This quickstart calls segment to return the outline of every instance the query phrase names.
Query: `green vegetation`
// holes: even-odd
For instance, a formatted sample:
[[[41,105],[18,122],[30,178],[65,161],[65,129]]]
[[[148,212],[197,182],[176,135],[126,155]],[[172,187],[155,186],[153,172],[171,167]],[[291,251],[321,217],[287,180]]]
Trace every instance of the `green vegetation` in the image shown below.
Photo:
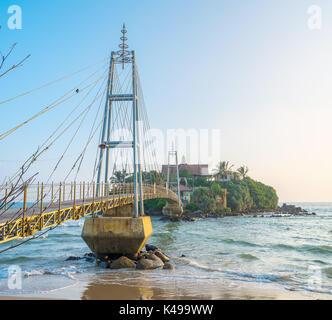
[[[204,212],[218,213],[228,211],[239,212],[257,210],[276,209],[278,204],[278,197],[274,188],[254,180],[247,176],[248,172],[248,167],[244,166],[238,168],[236,172],[231,171],[232,165],[231,166],[227,160],[222,162],[219,162],[214,175],[215,181],[208,181],[204,178],[196,179],[194,184],[196,187],[192,197],[192,201],[187,205],[186,209],[193,211],[198,209]],[[220,200],[222,189],[227,189],[227,209],[221,209]],[[228,176],[232,176],[230,181],[224,181]]]
[[[179,172],[180,177],[186,178],[189,187],[194,189],[190,202],[186,207],[187,210],[192,211],[200,210],[206,213],[211,213],[222,214],[229,211],[236,212],[242,212],[246,211],[276,209],[278,204],[278,197],[274,188],[252,179],[248,175],[248,167],[242,166],[236,170],[232,171],[233,166],[227,161],[222,161],[218,163],[217,167],[214,171],[214,182],[202,176],[193,177],[187,169],[184,169]],[[165,177],[161,174],[155,171],[142,173],[144,183],[155,183],[160,186],[165,184]],[[144,201],[145,210],[161,211],[166,203],[164,200],[156,199]],[[111,180],[113,182],[132,182],[133,179],[132,174],[127,174],[125,170],[115,172]],[[222,209],[222,189],[227,189],[227,204],[228,208]]]
[[[153,199],[149,200],[145,200],[144,203],[144,209],[147,210],[158,211],[162,211],[162,208],[166,205],[166,201],[165,200],[157,199]]]

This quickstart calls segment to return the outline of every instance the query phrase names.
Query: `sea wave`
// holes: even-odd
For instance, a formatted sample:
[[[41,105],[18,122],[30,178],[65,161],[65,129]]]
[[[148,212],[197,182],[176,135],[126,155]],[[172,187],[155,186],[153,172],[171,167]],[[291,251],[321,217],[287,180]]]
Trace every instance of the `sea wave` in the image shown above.
[[[312,245],[306,245],[296,246],[285,244],[277,244],[272,246],[280,249],[293,250],[301,252],[309,252],[317,254],[332,254],[332,246],[326,245],[316,245],[318,246]]]
[[[230,238],[228,239],[222,239],[221,242],[229,244],[232,244],[244,246],[256,247],[260,247],[261,245],[251,242],[240,240],[235,240]]]

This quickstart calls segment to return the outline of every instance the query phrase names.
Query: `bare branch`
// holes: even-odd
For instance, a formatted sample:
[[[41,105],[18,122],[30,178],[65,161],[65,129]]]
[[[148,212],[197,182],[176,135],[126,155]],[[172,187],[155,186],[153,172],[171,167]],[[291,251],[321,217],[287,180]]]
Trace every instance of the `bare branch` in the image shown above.
[[[7,59],[11,55],[15,48],[17,44],[18,43],[14,43],[10,48],[7,54],[3,55],[1,51],[0,52],[0,70],[3,69]],[[9,68],[5,71],[1,73],[0,74],[0,78],[7,74],[9,72],[22,66],[27,59],[30,58],[31,55],[29,54],[23,59],[19,62],[15,64]],[[0,25],[0,29],[1,31],[1,27]]]

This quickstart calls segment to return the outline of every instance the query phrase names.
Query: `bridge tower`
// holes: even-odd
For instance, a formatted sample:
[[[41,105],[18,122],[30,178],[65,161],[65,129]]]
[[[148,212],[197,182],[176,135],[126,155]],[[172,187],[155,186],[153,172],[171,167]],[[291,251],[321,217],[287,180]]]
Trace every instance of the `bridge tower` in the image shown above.
[[[151,221],[149,216],[144,216],[143,190],[141,160],[141,146],[140,127],[142,118],[138,96],[138,77],[135,51],[129,51],[126,43],[127,39],[126,35],[127,31],[124,23],[122,31],[120,50],[111,52],[105,107],[104,114],[103,123],[99,148],[99,157],[97,179],[96,198],[101,197],[113,198],[113,202],[118,197],[115,194],[111,195],[107,189],[99,195],[102,183],[108,184],[110,177],[110,151],[116,149],[132,149],[133,167],[133,195],[134,199],[133,204],[124,205],[116,208],[104,209],[102,217],[96,216],[86,219],[84,225],[82,232],[82,237],[92,251],[98,254],[104,255],[117,254],[131,254],[135,255],[139,253],[152,233],[152,228]],[[115,101],[119,104],[132,103],[132,107],[131,114],[132,118],[129,130],[132,134],[128,140],[114,140],[112,134],[113,123],[117,120],[112,118]],[[131,74],[131,92],[119,93],[114,91],[116,65],[122,66],[122,70],[127,70],[128,64],[132,71],[127,74]]]
[[[112,51],[110,61],[106,98],[100,144],[97,180],[96,197],[99,196],[101,180],[103,171],[104,171],[104,183],[107,184],[110,178],[110,150],[116,148],[131,148],[133,151],[133,163],[134,207],[134,217],[144,216],[144,208],[143,201],[140,201],[140,206],[138,206],[138,199],[143,199],[143,189],[141,165],[141,153],[140,132],[139,128],[140,120],[140,112],[138,98],[136,56],[135,51],[128,51],[126,32],[127,33],[125,24],[123,24],[121,43],[119,46],[120,50],[116,51]],[[132,102],[132,141],[111,141],[112,113],[113,102]],[[115,64],[121,64],[123,70],[125,65],[130,64],[132,69],[131,75],[132,81],[132,92],[121,94],[114,94],[114,74]]]

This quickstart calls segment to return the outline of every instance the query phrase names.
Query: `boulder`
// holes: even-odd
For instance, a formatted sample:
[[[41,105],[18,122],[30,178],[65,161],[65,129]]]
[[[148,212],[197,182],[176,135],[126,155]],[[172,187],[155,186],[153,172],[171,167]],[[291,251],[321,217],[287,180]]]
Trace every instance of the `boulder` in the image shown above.
[[[150,270],[155,269],[161,267],[163,267],[163,262],[159,259],[160,262],[156,261],[157,260],[145,259],[140,259],[137,264],[136,267],[137,269],[144,270]]]
[[[172,270],[176,269],[175,268],[174,265],[168,262],[166,262],[163,267],[163,269]]]
[[[161,250],[156,250],[155,253],[156,256],[162,260],[162,262],[164,262],[165,263],[170,261],[170,260],[166,255],[161,252]]]
[[[65,261],[74,261],[82,259],[81,257],[77,257],[72,256],[68,257]]]
[[[140,252],[138,255],[137,260],[139,260],[143,258],[148,258],[146,257],[150,254],[146,252]]]
[[[145,258],[151,260],[156,261],[160,264],[161,262],[163,265],[163,262],[158,256],[153,253],[151,253]]]
[[[111,269],[131,268],[135,268],[136,266],[135,262],[128,258],[124,256],[122,256],[111,263],[110,266]]]
[[[145,247],[146,251],[154,251],[158,249],[159,248],[153,245],[146,244]]]

